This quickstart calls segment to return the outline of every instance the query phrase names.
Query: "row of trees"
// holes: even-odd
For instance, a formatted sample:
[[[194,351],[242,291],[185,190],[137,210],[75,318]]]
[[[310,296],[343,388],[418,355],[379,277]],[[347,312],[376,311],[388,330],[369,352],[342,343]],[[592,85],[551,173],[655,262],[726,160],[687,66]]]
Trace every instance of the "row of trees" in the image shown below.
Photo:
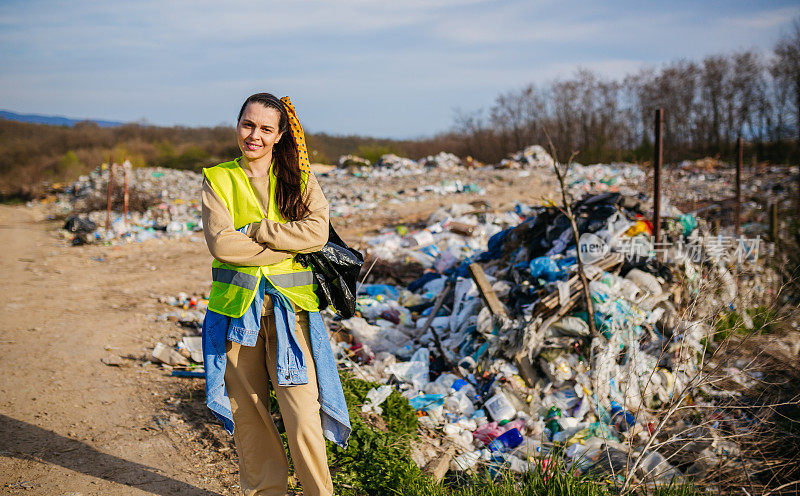
[[[709,154],[730,155],[739,135],[754,143],[760,159],[796,163],[800,128],[800,21],[795,21],[792,32],[780,39],[768,55],[752,51],[706,57],[701,61],[678,60],[657,68],[644,68],[619,80],[605,79],[588,70],[579,70],[573,77],[543,85],[533,85],[499,95],[491,108],[457,115],[455,134],[462,137],[458,152],[493,162],[532,143],[546,144],[549,135],[558,149],[564,151],[580,150],[579,161],[646,160],[651,157],[654,110],[659,107],[665,108],[665,159],[669,161]]]

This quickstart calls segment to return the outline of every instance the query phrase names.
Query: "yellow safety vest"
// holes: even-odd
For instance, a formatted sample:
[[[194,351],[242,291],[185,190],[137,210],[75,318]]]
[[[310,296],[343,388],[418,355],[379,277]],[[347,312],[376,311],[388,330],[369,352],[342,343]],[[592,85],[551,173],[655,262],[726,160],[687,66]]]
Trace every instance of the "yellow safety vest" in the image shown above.
[[[301,309],[312,312],[319,310],[319,300],[315,293],[316,286],[312,271],[295,261],[293,257],[272,265],[258,266],[240,266],[224,263],[215,259],[212,263],[212,284],[209,300],[208,309],[230,317],[240,317],[252,303],[262,276],[266,277],[273,286]],[[231,215],[236,229],[265,218],[282,223],[287,222],[277,209],[275,198],[276,178],[271,167],[269,174],[269,200],[268,211],[265,216],[249,181],[237,159],[208,168],[203,169],[203,174],[211,187],[223,201]],[[303,189],[307,185],[308,173],[302,172]]]

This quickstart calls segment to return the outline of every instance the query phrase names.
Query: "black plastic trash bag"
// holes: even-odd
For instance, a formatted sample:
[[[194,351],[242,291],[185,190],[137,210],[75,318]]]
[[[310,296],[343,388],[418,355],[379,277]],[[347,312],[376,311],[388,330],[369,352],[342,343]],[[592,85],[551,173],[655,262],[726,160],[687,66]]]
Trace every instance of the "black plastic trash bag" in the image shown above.
[[[305,266],[312,268],[317,285],[316,293],[320,301],[320,311],[330,305],[343,318],[350,318],[355,314],[356,306],[356,286],[363,262],[363,255],[358,251],[351,248],[341,239],[332,226],[329,223],[329,238],[327,244],[319,251],[307,254],[297,254],[295,259]]]
[[[68,231],[75,233],[89,233],[93,232],[97,229],[97,225],[93,222],[88,219],[84,219],[74,215],[67,218],[63,228]]]

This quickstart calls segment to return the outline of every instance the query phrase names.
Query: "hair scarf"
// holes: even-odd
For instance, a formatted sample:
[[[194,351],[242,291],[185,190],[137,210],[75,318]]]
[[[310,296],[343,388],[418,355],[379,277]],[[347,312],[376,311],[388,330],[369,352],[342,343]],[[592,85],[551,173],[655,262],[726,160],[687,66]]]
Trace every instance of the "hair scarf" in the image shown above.
[[[296,144],[299,168],[302,171],[310,174],[311,170],[308,155],[307,147],[305,142],[303,129],[297,116],[296,111],[289,97],[284,95],[281,99],[286,109],[289,120],[290,130]]]

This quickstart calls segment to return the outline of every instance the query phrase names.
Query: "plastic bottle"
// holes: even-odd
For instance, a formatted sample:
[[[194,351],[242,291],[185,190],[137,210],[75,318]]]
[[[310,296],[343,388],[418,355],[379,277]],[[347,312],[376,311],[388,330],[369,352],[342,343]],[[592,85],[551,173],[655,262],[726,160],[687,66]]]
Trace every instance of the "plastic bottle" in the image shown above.
[[[562,431],[563,430],[561,426],[558,421],[561,417],[561,410],[555,406],[550,408],[545,418],[545,426],[550,432],[550,437],[552,441],[552,436]]]
[[[524,439],[520,432],[516,427],[505,432],[489,443],[488,448],[492,451],[497,451],[506,452],[515,448],[521,444]]]
[[[631,413],[623,409],[619,403],[615,401],[611,401],[611,420],[620,432],[626,432],[629,428],[635,424],[635,416]]]

